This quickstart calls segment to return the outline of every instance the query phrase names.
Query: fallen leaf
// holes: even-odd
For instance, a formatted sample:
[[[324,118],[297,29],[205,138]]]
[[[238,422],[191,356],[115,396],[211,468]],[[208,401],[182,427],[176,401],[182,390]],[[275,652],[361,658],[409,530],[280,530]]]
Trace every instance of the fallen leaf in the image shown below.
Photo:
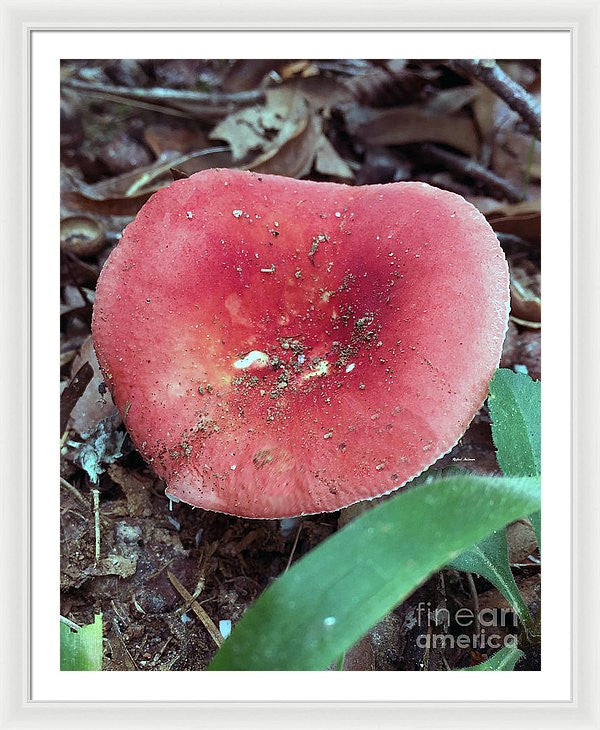
[[[141,475],[118,464],[111,464],[106,468],[110,478],[122,488],[127,500],[128,510],[131,517],[150,517],[153,513],[153,509],[151,499],[151,490],[154,483],[153,479]]]
[[[266,91],[266,104],[249,107],[229,115],[213,129],[209,136],[212,139],[225,141],[230,145],[234,161],[239,161],[251,153],[260,152],[268,158],[273,156],[282,146],[302,132],[306,128],[308,120],[308,107],[304,96],[295,90],[287,87],[282,87]]]
[[[77,402],[85,390],[93,375],[93,369],[89,363],[85,362],[75,373],[71,381],[63,391],[60,400],[60,431],[61,435],[65,432],[68,420],[71,413]]]
[[[213,167],[232,167],[232,156],[224,146],[206,149],[176,158],[158,162],[146,167],[93,184],[72,180],[72,191],[63,191],[62,196],[65,203],[75,209],[86,210],[102,214],[117,215],[135,215],[153,192],[170,184],[172,180],[170,169],[174,167],[189,174]]]
[[[308,116],[306,125],[300,134],[292,138],[280,147],[264,153],[256,160],[251,163],[247,168],[259,172],[296,178],[305,177],[311,170],[322,136],[320,119],[315,115]]]
[[[541,208],[540,199],[505,205],[486,214],[488,220],[495,231],[512,234],[531,242],[539,244],[541,240]]]
[[[463,107],[471,103],[477,96],[477,89],[470,85],[465,86],[458,86],[443,90],[437,90],[435,94],[426,102],[425,107],[430,113],[440,115],[448,114],[449,115],[455,114],[460,111]]]
[[[476,156],[479,144],[473,121],[467,116],[438,115],[430,113],[421,106],[414,105],[382,110],[378,110],[355,106],[345,107],[344,114],[349,133],[372,145],[400,145],[424,142],[434,142],[449,145],[471,156]]]
[[[92,338],[90,335],[84,342],[73,363],[72,372],[76,372],[85,363],[89,363],[92,369],[92,376],[87,386],[71,411],[70,426],[84,438],[95,430],[99,422],[105,419],[110,419],[116,429],[121,423],[121,417],[108,392],[101,393],[104,377],[101,372],[93,346]]]
[[[509,560],[511,564],[535,564],[528,559],[530,555],[534,555],[538,549],[534,530],[530,524],[523,521],[519,521],[512,524],[507,527],[507,540],[509,555]]]
[[[209,146],[207,137],[203,132],[183,127],[171,126],[167,124],[155,124],[144,128],[144,140],[158,159],[165,159],[168,155],[181,156],[191,153],[195,150],[201,150]]]
[[[340,156],[326,136],[322,133],[316,152],[315,167],[316,171],[323,175],[346,181],[354,180],[354,173],[346,161]]]
[[[137,567],[138,556],[134,554],[128,557],[120,555],[110,555],[100,560],[94,565],[90,566],[86,571],[87,574],[95,576],[103,576],[114,575],[123,578],[130,578],[135,574]]]

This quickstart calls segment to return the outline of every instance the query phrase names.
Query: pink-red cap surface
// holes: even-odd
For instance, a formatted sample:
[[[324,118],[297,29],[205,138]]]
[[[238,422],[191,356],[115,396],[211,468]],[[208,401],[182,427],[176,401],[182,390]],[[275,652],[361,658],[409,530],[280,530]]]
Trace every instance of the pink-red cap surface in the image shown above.
[[[145,204],[109,257],[98,282],[93,322],[94,343],[105,378],[137,448],[166,483],[168,494],[192,505],[246,517],[278,517],[334,510],[360,500],[388,493],[423,471],[455,445],[486,397],[488,384],[499,360],[508,317],[508,270],[499,242],[482,215],[461,197],[417,182],[354,187],[228,170],[207,170],[159,191]]]

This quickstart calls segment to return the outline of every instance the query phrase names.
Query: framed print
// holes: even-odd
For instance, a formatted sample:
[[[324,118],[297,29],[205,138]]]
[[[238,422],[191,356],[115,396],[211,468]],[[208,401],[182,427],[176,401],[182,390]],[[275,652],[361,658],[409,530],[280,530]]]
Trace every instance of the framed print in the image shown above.
[[[597,254],[592,243],[597,232],[598,4],[573,4],[568,11],[525,6],[503,18],[451,4],[365,12],[355,6],[290,9],[230,6],[145,8],[143,25],[136,5],[94,13],[68,6],[2,4],[5,65],[3,205],[3,316],[6,320],[3,522],[3,663],[3,727],[126,722],[134,727],[189,722],[208,727],[315,725],[451,727],[491,725],[596,727],[597,652],[586,637],[598,584],[593,564],[597,499],[589,479],[597,447],[592,369],[597,361]]]

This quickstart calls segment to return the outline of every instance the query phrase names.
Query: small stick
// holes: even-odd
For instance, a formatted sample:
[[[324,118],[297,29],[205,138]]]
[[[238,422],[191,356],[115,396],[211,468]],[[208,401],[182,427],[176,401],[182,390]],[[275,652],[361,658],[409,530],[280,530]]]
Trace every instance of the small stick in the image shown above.
[[[474,581],[472,573],[468,572],[466,574],[472,598],[475,617],[475,633],[478,638],[480,633],[479,614],[479,602],[478,595]]]
[[[426,157],[443,165],[451,171],[474,178],[502,195],[509,201],[514,203],[523,201],[525,197],[524,193],[510,182],[492,172],[470,158],[452,152],[432,144],[427,143],[422,145],[422,150]]]
[[[78,632],[81,628],[79,625],[67,618],[61,615],[60,616],[60,622],[64,624],[70,628],[72,630]]]
[[[63,87],[83,92],[108,94],[146,102],[197,103],[203,104],[210,108],[225,105],[243,105],[263,102],[266,93],[261,89],[257,89],[235,92],[204,92],[192,90],[178,90],[160,87],[150,88],[135,88],[82,81],[77,79],[72,79],[63,81]]]
[[[291,551],[284,571],[284,575],[287,572],[291,564],[298,543],[299,537],[303,524],[304,523],[300,522]]]
[[[187,590],[175,575],[171,571],[167,571],[168,578],[173,586],[194,612],[198,618],[203,624],[219,649],[222,644],[223,639],[217,627],[204,609],[199,604]]]
[[[494,60],[482,59],[454,59],[449,63],[455,70],[459,70],[475,78],[483,83],[499,97],[512,109],[519,114],[526,123],[534,136],[539,140],[541,139],[541,114],[539,105],[531,95],[521,86],[503,71]]]
[[[60,484],[64,487],[79,501],[88,509],[89,503],[81,494],[75,487],[66,480],[60,476]]]
[[[98,561],[100,556],[100,523],[99,500],[99,489],[92,489],[94,516],[95,544],[95,565]]]

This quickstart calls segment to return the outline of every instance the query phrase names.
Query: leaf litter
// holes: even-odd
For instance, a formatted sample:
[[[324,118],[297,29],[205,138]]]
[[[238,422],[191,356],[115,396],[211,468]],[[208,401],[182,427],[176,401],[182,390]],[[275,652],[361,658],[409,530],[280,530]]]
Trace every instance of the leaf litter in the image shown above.
[[[287,532],[277,523],[242,520],[168,503],[163,488],[132,446],[100,374],[89,335],[90,315],[96,277],[121,231],[152,193],[179,177],[210,167],[231,167],[298,177],[361,184],[417,179],[458,191],[481,208],[498,234],[511,263],[513,310],[501,365],[541,377],[539,144],[516,113],[483,83],[460,74],[444,62],[413,60],[282,60],[170,61],[129,59],[113,61],[63,61],[61,71],[61,219],[86,214],[103,232],[98,251],[61,253],[61,410],[65,435],[61,449],[61,613],[80,625],[91,624],[99,607],[105,616],[105,670],[180,670],[205,668],[217,647],[211,628],[235,622],[274,578],[372,502],[331,514],[303,517],[300,531]],[[471,666],[487,657],[476,650],[434,650],[426,658],[417,645],[416,607],[420,600],[455,610],[471,603],[471,591],[461,575],[446,570],[432,578],[377,625],[346,655],[344,670],[432,670]],[[442,473],[458,467],[480,473],[498,473],[485,406],[452,452],[434,466]],[[511,538],[517,583],[535,606],[539,590],[539,564],[529,533]],[[515,61],[501,65],[533,95],[538,94],[540,73],[532,61]],[[501,605],[502,600],[483,579],[475,579],[480,605]],[[474,164],[447,166],[447,156],[427,157],[426,144]],[[100,558],[95,560],[95,520],[92,489],[99,499]],[[516,668],[535,668],[538,659],[531,653]],[[192,596],[211,623],[200,618],[185,596]],[[520,202],[511,202],[505,191],[518,189]],[[479,167],[496,178],[473,177]],[[115,175],[124,159],[132,168]]]

